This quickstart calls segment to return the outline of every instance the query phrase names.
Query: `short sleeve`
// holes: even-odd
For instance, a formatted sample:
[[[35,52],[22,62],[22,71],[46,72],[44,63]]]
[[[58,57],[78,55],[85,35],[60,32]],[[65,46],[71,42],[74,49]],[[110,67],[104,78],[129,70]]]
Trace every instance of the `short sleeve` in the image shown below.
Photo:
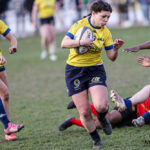
[[[8,28],[8,27],[4,22],[0,20],[0,34],[4,36],[5,36],[10,32],[10,28]]]
[[[104,44],[105,50],[110,50],[114,48],[113,46],[113,42],[111,33],[107,28],[106,30]]]
[[[78,24],[79,23],[74,23],[76,24],[73,24],[67,33],[66,36],[68,36],[72,39],[74,39],[74,37],[76,33],[80,27]]]

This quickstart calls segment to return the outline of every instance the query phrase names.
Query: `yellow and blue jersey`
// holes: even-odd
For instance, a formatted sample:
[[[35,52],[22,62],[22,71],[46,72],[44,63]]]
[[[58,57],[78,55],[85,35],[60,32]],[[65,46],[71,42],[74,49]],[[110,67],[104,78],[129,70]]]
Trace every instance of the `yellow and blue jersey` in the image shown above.
[[[8,27],[1,19],[0,22],[0,34],[4,36],[5,36],[10,32],[10,28],[8,28]]]
[[[89,18],[85,18],[81,20],[80,20],[72,26],[66,35],[67,36],[68,36],[72,39],[74,39],[76,33],[81,27],[86,26],[90,28],[93,32],[94,39],[92,47],[85,53],[81,55],[77,54],[74,48],[72,48],[70,49],[70,53],[67,62],[67,64],[74,66],[80,67],[96,65],[96,64],[103,63],[102,58],[102,49],[104,45],[106,51],[107,50],[112,50],[113,48],[113,43],[112,36],[108,28],[105,26],[101,28],[99,27],[95,27],[91,24],[90,17]]]
[[[39,12],[40,18],[48,18],[53,16],[54,14],[54,12],[56,0],[35,0],[34,4],[37,5],[38,5],[39,9]]]
[[[1,19],[0,22],[0,34],[4,36],[5,36],[10,32],[10,28],[8,28],[8,27]],[[2,54],[2,51],[0,49],[0,54]]]
[[[8,28],[8,27],[1,19],[0,22],[0,34],[4,36],[5,36],[10,32],[10,28]],[[2,56],[2,51],[0,49],[0,53]],[[3,65],[0,65],[1,68]]]

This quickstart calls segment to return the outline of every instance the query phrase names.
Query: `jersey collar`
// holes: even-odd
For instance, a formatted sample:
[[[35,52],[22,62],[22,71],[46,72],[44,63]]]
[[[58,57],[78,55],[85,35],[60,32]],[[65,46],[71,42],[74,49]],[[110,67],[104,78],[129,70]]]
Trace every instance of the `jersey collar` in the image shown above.
[[[88,20],[89,24],[94,28],[97,29],[101,29],[101,27],[97,27],[93,26],[90,19],[92,17],[89,17]]]

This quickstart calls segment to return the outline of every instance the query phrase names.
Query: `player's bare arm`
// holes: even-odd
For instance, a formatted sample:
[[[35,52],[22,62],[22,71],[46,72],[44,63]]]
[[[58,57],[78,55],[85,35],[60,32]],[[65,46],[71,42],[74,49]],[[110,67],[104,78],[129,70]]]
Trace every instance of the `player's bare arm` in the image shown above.
[[[67,36],[65,36],[63,40],[62,39],[61,48],[72,48],[82,46],[86,46],[87,47],[92,46],[93,42],[94,39],[89,39],[87,34],[87,38],[86,38],[83,40],[74,40]]]
[[[106,51],[106,53],[109,59],[113,61],[115,61],[118,55],[118,51],[120,47],[124,44],[124,41],[120,39],[116,39],[114,42],[114,49]]]
[[[140,50],[146,49],[150,49],[150,41],[143,43],[135,46],[131,48],[124,49],[123,52],[138,52]]]
[[[10,54],[14,54],[17,50],[17,41],[15,37],[10,33],[9,32],[6,36],[6,37],[10,42],[9,52]]]

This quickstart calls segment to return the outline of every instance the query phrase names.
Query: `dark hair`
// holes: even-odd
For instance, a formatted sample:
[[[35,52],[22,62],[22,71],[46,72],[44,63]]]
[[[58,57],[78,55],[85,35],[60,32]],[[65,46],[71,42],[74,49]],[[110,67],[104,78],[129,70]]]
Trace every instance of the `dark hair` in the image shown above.
[[[86,16],[84,16],[84,18],[91,15],[92,11],[96,12],[97,13],[103,11],[107,11],[112,12],[112,8],[110,4],[106,2],[105,2],[102,0],[97,0],[96,2],[92,3],[91,7],[90,8],[90,13]]]

